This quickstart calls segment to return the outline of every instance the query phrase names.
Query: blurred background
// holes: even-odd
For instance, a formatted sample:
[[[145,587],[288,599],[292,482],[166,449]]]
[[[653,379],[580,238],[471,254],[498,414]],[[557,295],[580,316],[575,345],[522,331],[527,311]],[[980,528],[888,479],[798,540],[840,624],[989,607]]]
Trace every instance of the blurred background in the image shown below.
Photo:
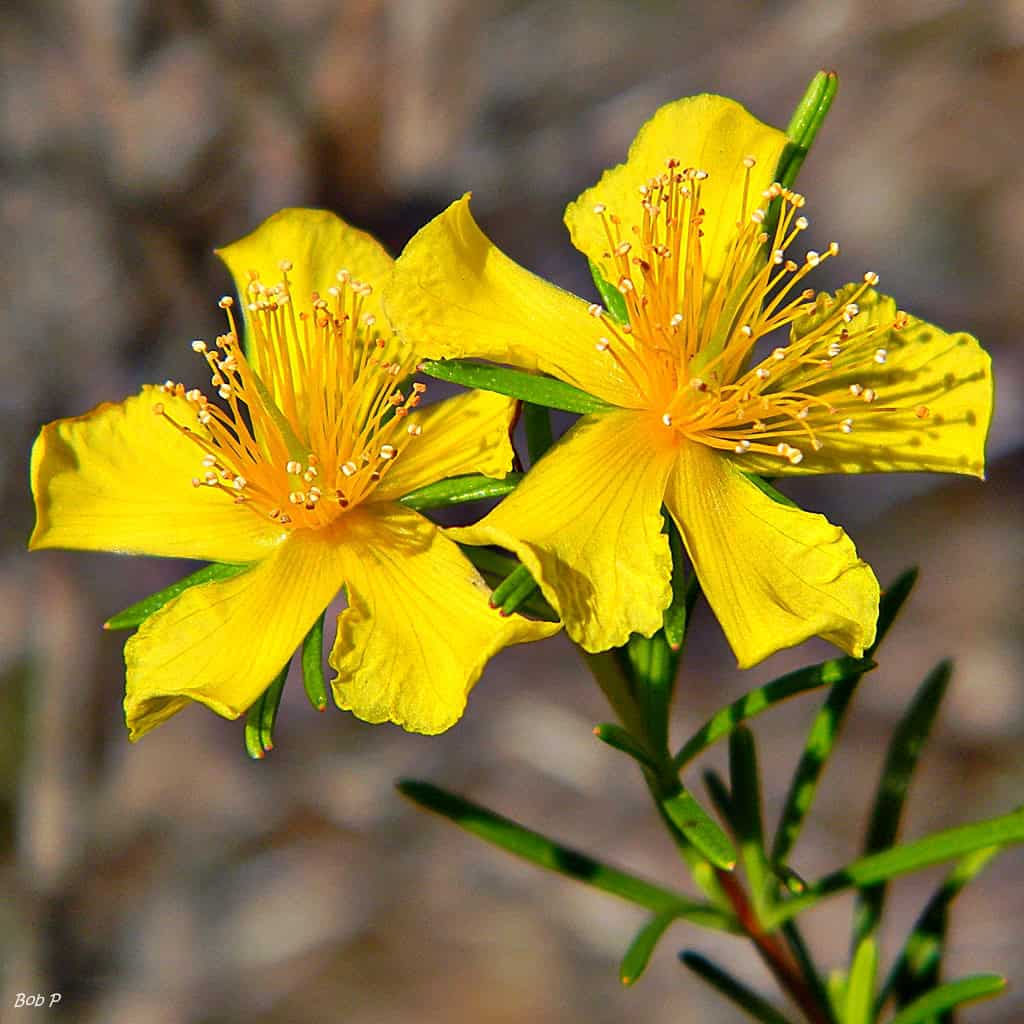
[[[855,857],[888,732],[912,691],[940,656],[956,657],[956,676],[908,806],[906,837],[1011,810],[1022,795],[1022,386],[1024,382],[1024,6],[1018,1],[670,2],[460,0],[38,0],[10,5],[0,23],[0,144],[3,328],[0,350],[0,481],[4,509],[0,558],[0,995],[6,1020],[19,992],[63,993],[60,1011],[34,1010],[31,1018],[118,1024],[573,1022],[670,1024],[733,1020],[736,1012],[681,969],[673,954],[685,945],[713,955],[774,996],[770,980],[743,943],[676,924],[635,989],[621,988],[616,965],[641,918],[629,905],[526,866],[404,803],[391,786],[403,774],[429,778],[584,849],[670,884],[684,884],[677,860],[628,764],[590,734],[611,712],[563,638],[506,652],[490,665],[458,727],[432,740],[309,710],[296,684],[285,697],[272,756],[260,764],[245,758],[241,727],[196,706],[130,746],[121,719],[123,637],[99,630],[108,615],[187,572],[185,564],[23,549],[32,523],[26,456],[39,425],[167,378],[203,381],[189,340],[216,334],[227,276],[209,250],[243,235],[282,205],[328,206],[398,250],[421,224],[470,187],[481,226],[515,259],[584,296],[592,287],[560,224],[563,205],[623,155],[638,126],[663,102],[703,90],[735,96],[761,118],[783,125],[817,68],[839,70],[839,98],[801,178],[819,248],[834,236],[844,245],[831,285],[873,269],[905,308],[952,329],[971,329],[994,354],[999,388],[988,482],[920,477],[828,478],[789,487],[802,504],[846,525],[884,583],[912,562],[922,565],[921,585],[860,692],[793,866],[811,878]],[[1024,862],[1011,850],[959,899],[948,974],[1001,969],[1017,982],[1009,996],[965,1013],[970,1022],[1024,1019]],[[674,714],[677,743],[726,700],[827,650],[812,644],[740,675],[711,616],[700,612]],[[758,721],[770,824],[817,702],[811,696]],[[806,919],[812,942],[827,965],[845,960],[851,901],[838,897]],[[896,882],[886,949],[891,955],[941,872]]]

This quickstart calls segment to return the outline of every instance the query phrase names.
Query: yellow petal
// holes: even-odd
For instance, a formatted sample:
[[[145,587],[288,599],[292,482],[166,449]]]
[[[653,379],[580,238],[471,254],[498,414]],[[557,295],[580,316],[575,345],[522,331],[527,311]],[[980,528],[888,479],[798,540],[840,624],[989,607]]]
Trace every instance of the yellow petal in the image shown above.
[[[666,504],[677,523],[707,599],[720,622],[742,669],[750,667],[777,651],[818,635],[857,657],[874,641],[880,588],[870,567],[858,558],[850,537],[822,516],[775,502],[744,477],[726,458],[699,443],[682,444],[677,464],[669,482]]]
[[[911,316],[907,327],[899,332],[891,330],[871,341],[871,349],[881,349],[884,363],[875,362],[869,350],[859,370],[844,370],[839,363],[836,374],[810,390],[835,408],[835,421],[849,419],[850,433],[831,431],[820,439],[823,446],[818,452],[795,434],[805,459],[795,467],[782,459],[744,458],[739,465],[750,471],[774,475],[895,471],[935,471],[984,477],[986,439],[993,410],[993,378],[990,358],[972,335],[948,332]],[[854,318],[852,332],[895,321],[897,310],[894,299],[871,290],[857,301],[861,312]],[[813,328],[818,317],[807,317],[795,322],[792,332],[794,341]],[[838,301],[845,303],[855,287],[851,285],[837,294]],[[870,388],[877,397],[870,404],[863,399]]]
[[[519,616],[503,617],[489,606],[490,591],[456,546],[422,516],[398,506],[376,505],[359,509],[346,518],[345,573],[349,608],[340,615],[337,639],[329,661],[338,673],[332,684],[338,706],[371,723],[391,721],[414,733],[436,734],[452,726],[462,714],[468,694],[490,657],[507,645],[548,637],[560,628],[556,623],[531,622]]]
[[[470,214],[468,193],[419,231],[399,257],[385,295],[385,305],[392,323],[422,356],[430,358],[476,357],[549,374],[616,405],[635,408],[642,401],[638,391],[614,362],[594,349],[603,331],[599,322],[589,315],[587,303],[519,267],[487,239]]]
[[[201,449],[152,410],[160,403],[176,422],[198,429],[193,408],[183,399],[146,386],[141,393],[120,403],[105,403],[81,417],[59,420],[44,426],[32,450],[31,476],[37,519],[29,548],[71,548],[241,563],[262,558],[282,540],[284,531],[216,488],[193,486],[191,480],[203,474]]]
[[[739,219],[748,215],[742,206],[746,156],[757,160],[751,172],[750,196],[754,198],[774,180],[778,161],[787,142],[786,134],[757,120],[736,102],[720,96],[705,94],[678,100],[661,107],[640,130],[631,146],[626,162],[606,171],[598,182],[567,207],[565,218],[574,245],[600,266],[609,244],[600,218],[594,214],[594,206],[602,204],[626,224],[638,222],[641,198],[637,190],[651,178],[665,172],[667,159],[676,158],[682,168],[692,167],[708,172],[701,188],[702,205],[707,213],[703,222],[702,254],[706,282],[718,280]]]
[[[287,272],[289,289],[296,312],[310,311],[313,292],[326,299],[330,288],[338,285],[338,271],[348,271],[352,277],[371,286],[372,290],[362,301],[362,310],[377,318],[376,331],[386,337],[388,332],[381,302],[384,287],[391,273],[394,261],[381,244],[366,232],[353,227],[331,212],[313,209],[288,208],[275,213],[247,236],[216,251],[231,273],[242,304],[245,320],[245,345],[250,361],[261,376],[268,376],[264,356],[249,340],[257,335],[251,330],[245,297],[251,274],[256,273],[263,284],[272,286],[282,280],[282,261],[291,265]],[[292,374],[298,390],[303,390],[302,362],[293,353]]]
[[[192,701],[199,701],[226,718],[237,718],[258,698],[289,659],[314,622],[341,587],[342,577],[337,531],[297,530],[270,556],[236,578],[192,587],[146,620],[125,646],[127,677],[125,712],[131,739],[135,740]]]
[[[658,433],[640,413],[617,412],[582,418],[530,472],[516,490],[475,526],[447,531],[454,539],[473,544],[495,544],[513,551],[531,571],[549,601],[559,613],[570,636],[590,652],[623,644],[634,631],[649,637],[661,624],[663,611],[670,599],[671,558],[660,511],[667,479],[674,459],[673,450],[657,443]]]
[[[372,495],[372,501],[394,500],[421,486],[449,477],[469,473],[478,473],[501,479],[512,469],[513,453],[509,433],[516,407],[515,400],[484,391],[469,391],[410,413],[406,421],[410,428],[422,430],[418,436],[407,436],[398,457]]]

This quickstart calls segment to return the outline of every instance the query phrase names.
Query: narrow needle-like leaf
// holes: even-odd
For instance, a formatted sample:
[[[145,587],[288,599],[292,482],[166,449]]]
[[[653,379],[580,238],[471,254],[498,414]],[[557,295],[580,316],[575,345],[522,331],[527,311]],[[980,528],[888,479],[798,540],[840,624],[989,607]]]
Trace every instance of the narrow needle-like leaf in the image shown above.
[[[211,563],[186,577],[128,607],[106,620],[103,628],[107,630],[119,630],[137,627],[147,618],[186,590],[197,585],[229,579],[249,569],[251,564]]]
[[[932,896],[915,923],[895,961],[878,997],[876,1014],[880,1012],[890,995],[894,995],[898,1006],[905,1006],[938,984],[939,972],[943,954],[950,907],[956,897],[1000,851],[1000,847],[987,847],[973,852],[960,860]]]
[[[955,1007],[970,1002],[992,997],[1000,993],[1006,987],[1006,979],[996,974],[977,974],[942,985],[916,1000],[893,1017],[887,1024],[922,1024]]]
[[[657,943],[670,925],[677,917],[671,913],[664,913],[653,916],[638,932],[625,953],[620,966],[620,977],[622,984],[629,986],[636,982],[646,969]]]
[[[494,590],[491,599],[491,606],[500,609],[501,615],[506,616],[513,614],[539,589],[527,566],[519,564]]]
[[[304,687],[308,699],[315,710],[325,711],[328,701],[326,683],[323,667],[323,640],[326,609],[318,618],[304,639],[301,650],[301,663]]]
[[[766,902],[770,895],[769,884],[770,875],[768,871],[764,849],[764,839],[761,800],[761,789],[755,744],[752,732],[745,727],[741,727],[731,734],[729,742],[730,790],[732,797],[732,821],[740,853],[747,876],[753,904],[759,918],[763,916]]]
[[[812,723],[804,750],[793,776],[771,849],[770,860],[780,864],[786,859],[794,846],[816,795],[818,783],[835,743],[847,709],[863,673],[852,672],[833,684],[828,697]],[[910,593],[917,578],[917,568],[912,568],[901,575],[883,594],[880,603],[875,642],[865,653],[865,660],[873,656]]]
[[[266,753],[273,749],[273,732],[279,706],[290,665],[290,658],[278,675],[247,712],[244,733],[246,750],[252,759],[263,759]]]
[[[466,386],[494,392],[521,399],[534,404],[576,413],[608,412],[613,407],[586,392],[553,378],[495,365],[456,359],[440,361],[426,361],[418,367],[429,376]]]
[[[857,945],[851,967],[845,993],[845,1008],[842,1016],[843,1024],[871,1024],[873,1017],[873,994],[878,961],[878,951],[876,941],[871,937],[866,937]]]
[[[593,729],[594,734],[605,743],[625,753],[638,762],[640,766],[656,774],[661,771],[661,767],[652,753],[648,750],[644,744],[621,726],[614,723],[601,723]]]
[[[669,515],[663,513],[672,559],[672,598],[664,613],[663,622],[663,634],[672,652],[679,652],[684,642],[692,610],[698,593],[698,581],[695,573],[687,572],[685,547],[676,525]]]
[[[554,442],[550,410],[546,407],[529,403],[524,403],[522,412],[527,444],[527,450],[532,464],[536,463],[550,448]]]
[[[493,844],[537,865],[582,882],[658,913],[669,913],[704,927],[733,932],[736,927],[727,914],[707,904],[700,903],[594,859],[588,855],[564,846],[545,836],[468,800],[425,782],[414,780],[402,780],[396,785],[401,793],[418,804],[447,818],[466,830]]]
[[[888,848],[896,841],[907,792],[920,755],[948,685],[952,667],[948,661],[939,664],[924,681],[897,726],[891,738],[876,794],[863,849],[865,856]],[[863,939],[874,931],[881,917],[885,896],[885,883],[860,891],[854,910],[853,947],[857,947]]]
[[[741,723],[766,711],[780,702],[800,693],[859,677],[876,666],[872,661],[848,657],[842,657],[794,671],[753,690],[713,715],[684,745],[674,759],[675,766],[680,770],[698,755],[719,740],[734,731]]]
[[[662,807],[669,818],[698,851],[714,865],[727,870],[733,870],[736,862],[736,852],[728,837],[692,795],[685,788],[662,801]]]
[[[777,168],[776,179],[785,187],[791,187],[830,109],[838,88],[838,76],[833,72],[820,71],[811,81],[787,128],[787,135],[790,141],[784,150]]]
[[[811,885],[806,893],[788,900],[775,908],[766,926],[776,927],[829,896],[849,888],[868,886],[994,845],[1018,844],[1024,841],[1024,809],[1003,816],[946,830],[857,860]]]
[[[679,958],[682,963],[743,1010],[747,1014],[762,1024],[791,1024],[788,1018],[758,994],[728,973],[701,955],[692,951],[684,951],[679,954]]]
[[[499,480],[480,474],[469,474],[441,480],[416,489],[399,499],[400,503],[418,511],[466,502],[503,497],[515,489],[522,478],[523,473],[510,473]]]

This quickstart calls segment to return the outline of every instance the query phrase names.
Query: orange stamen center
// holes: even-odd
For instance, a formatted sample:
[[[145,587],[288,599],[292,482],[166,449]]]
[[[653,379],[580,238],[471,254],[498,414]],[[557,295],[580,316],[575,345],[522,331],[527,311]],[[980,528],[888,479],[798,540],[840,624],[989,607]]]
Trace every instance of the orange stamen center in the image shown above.
[[[289,289],[290,262],[283,261],[281,283],[268,287],[251,271],[244,299],[249,316],[250,358],[242,352],[231,297],[220,299],[229,327],[211,348],[203,340],[191,343],[211,368],[211,383],[224,405],[211,402],[201,391],[167,380],[162,391],[184,398],[195,408],[196,428],[175,421],[160,402],[153,411],[194,442],[203,455],[193,486],[218,489],[257,513],[290,528],[321,528],[367,499],[421,427],[407,421],[408,412],[418,404],[426,385],[414,383],[406,396],[398,387],[413,363],[387,357],[385,340],[375,332],[374,317],[362,309],[372,287],[340,270],[327,299],[314,292],[306,310],[296,312]]]
[[[702,243],[705,214],[700,195],[707,173],[668,161],[666,171],[640,187],[638,217],[625,233],[620,217],[598,204],[594,212],[601,219],[608,242],[600,270],[623,296],[630,321],[623,326],[597,304],[590,309],[605,330],[595,347],[614,361],[645,397],[646,405],[678,436],[735,454],[762,453],[796,464],[803,460],[805,447],[820,451],[829,434],[850,434],[863,404],[877,401],[877,392],[856,382],[857,374],[886,361],[885,336],[906,326],[906,315],[900,312],[892,323],[858,324],[860,298],[879,281],[876,273],[865,273],[863,283],[839,301],[800,286],[812,270],[840,251],[835,241],[823,252],[808,251],[801,262],[787,257],[787,251],[809,224],[800,213],[805,197],[776,183],[751,200],[750,173],[756,162],[748,156],[738,219],[718,281],[705,278]],[[761,339],[808,316],[792,340],[754,362],[754,348]],[[779,207],[774,229],[764,230],[771,202]],[[915,411],[920,418],[929,416],[923,405]],[[839,390],[839,377],[852,381]]]

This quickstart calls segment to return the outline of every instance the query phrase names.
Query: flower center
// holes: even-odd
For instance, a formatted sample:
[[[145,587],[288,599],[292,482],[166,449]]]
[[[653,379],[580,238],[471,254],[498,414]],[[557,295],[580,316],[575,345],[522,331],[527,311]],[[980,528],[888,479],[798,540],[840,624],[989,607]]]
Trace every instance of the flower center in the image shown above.
[[[624,297],[629,323],[621,324],[598,304],[589,309],[607,331],[595,347],[616,361],[645,397],[648,407],[678,436],[737,454],[755,452],[799,464],[807,447],[820,451],[829,433],[849,434],[864,403],[875,403],[878,393],[855,378],[887,361],[883,338],[907,325],[905,313],[886,323],[864,323],[858,303],[879,279],[873,272],[835,301],[800,285],[811,271],[840,250],[833,241],[823,253],[808,251],[800,263],[786,253],[809,222],[800,212],[805,197],[776,183],[752,199],[749,175],[756,161],[744,159],[744,182],[735,227],[717,280],[705,274],[702,189],[708,173],[667,160],[667,170],[640,187],[639,216],[626,234],[620,218],[600,204],[593,210],[602,221],[609,245],[600,269]],[[754,349],[761,338],[792,326],[790,341],[756,362]],[[920,405],[916,415],[926,418],[928,410]],[[776,223],[767,229],[770,209]]]
[[[202,392],[168,380],[161,390],[185,398],[194,408],[198,427],[177,423],[159,402],[153,409],[202,450],[200,474],[192,479],[193,486],[216,488],[261,515],[289,527],[321,528],[367,498],[397,459],[405,442],[420,434],[420,426],[405,422],[408,412],[419,403],[425,384],[413,383],[407,396],[400,389],[401,380],[413,367],[412,359],[388,359],[386,341],[374,332],[375,318],[362,310],[372,287],[340,270],[327,299],[314,292],[308,310],[294,310],[287,274],[292,264],[283,261],[281,283],[268,287],[251,271],[245,297],[250,329],[250,359],[242,351],[230,296],[219,300],[229,326],[212,347],[199,340],[191,344],[211,368],[211,382],[224,404],[212,403]]]

